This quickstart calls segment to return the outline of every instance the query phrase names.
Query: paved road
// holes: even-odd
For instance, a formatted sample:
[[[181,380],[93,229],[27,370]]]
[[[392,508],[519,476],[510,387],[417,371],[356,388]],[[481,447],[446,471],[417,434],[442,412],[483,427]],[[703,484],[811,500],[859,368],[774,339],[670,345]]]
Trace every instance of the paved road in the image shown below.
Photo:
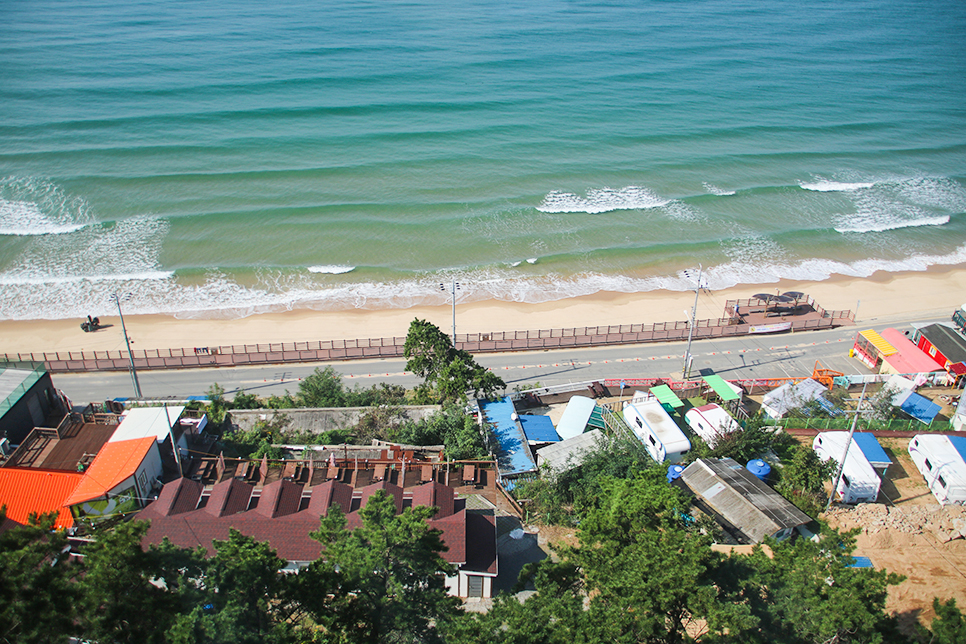
[[[870,370],[847,355],[858,327],[844,327],[832,330],[697,341],[692,343],[692,373],[709,368],[726,379],[798,376],[811,373],[817,359],[826,367],[849,374],[867,374]],[[545,386],[608,378],[661,377],[681,378],[685,342],[613,346],[597,348],[478,355],[476,359],[502,377],[510,389],[523,384],[538,382]],[[182,397],[204,394],[215,381],[231,396],[240,389],[263,397],[297,391],[299,379],[311,374],[319,364],[299,364],[233,368],[148,371],[137,372],[144,397]],[[134,395],[130,376],[120,371],[83,374],[54,374],[54,384],[76,402],[97,401]],[[346,384],[367,387],[382,382],[412,387],[421,380],[404,372],[405,360],[379,360],[327,363],[343,374]],[[907,330],[911,321],[862,325],[879,331],[889,326]],[[929,323],[943,320],[929,319],[914,322]]]

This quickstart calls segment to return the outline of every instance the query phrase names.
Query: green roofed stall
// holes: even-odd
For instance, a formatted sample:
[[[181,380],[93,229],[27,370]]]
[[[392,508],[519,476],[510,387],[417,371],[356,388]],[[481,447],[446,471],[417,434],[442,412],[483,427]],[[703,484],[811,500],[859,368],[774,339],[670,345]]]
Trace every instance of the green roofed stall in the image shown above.
[[[658,385],[650,389],[650,393],[654,395],[660,403],[664,406],[666,410],[670,411],[684,406],[684,404],[672,390],[666,385]]]
[[[724,379],[717,375],[712,374],[703,377],[704,382],[717,394],[722,401],[727,402],[740,400],[740,396]]]

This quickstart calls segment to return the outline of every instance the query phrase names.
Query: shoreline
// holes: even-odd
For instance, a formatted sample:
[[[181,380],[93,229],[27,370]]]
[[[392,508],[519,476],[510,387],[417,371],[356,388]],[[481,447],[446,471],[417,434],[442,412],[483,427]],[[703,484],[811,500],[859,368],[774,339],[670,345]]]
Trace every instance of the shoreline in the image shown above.
[[[167,315],[130,315],[123,318],[134,350],[143,350],[373,338],[404,337],[413,318],[427,319],[449,335],[452,331],[452,308],[448,305],[375,310],[319,311],[303,309],[258,314],[236,319],[180,319]],[[856,314],[856,326],[913,317],[948,317],[966,301],[966,264],[962,265],[931,267],[924,271],[893,273],[880,271],[867,278],[836,276],[821,282],[800,282],[789,280],[759,285],[745,285],[698,295],[697,320],[723,317],[725,300],[749,298],[757,293],[803,291],[826,310],[851,310]],[[694,291],[653,291],[633,294],[606,292],[538,304],[497,301],[456,304],[456,334],[656,323],[686,320],[694,303]],[[104,316],[100,322],[109,326],[89,334],[80,330],[80,319],[52,320],[0,320],[0,354],[82,351],[109,351],[126,350],[118,316]]]

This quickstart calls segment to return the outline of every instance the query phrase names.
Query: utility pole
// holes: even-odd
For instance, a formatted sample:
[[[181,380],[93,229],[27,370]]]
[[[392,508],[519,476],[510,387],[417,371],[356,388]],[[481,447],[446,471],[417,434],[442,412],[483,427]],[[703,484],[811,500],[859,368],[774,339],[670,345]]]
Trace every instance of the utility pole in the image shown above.
[[[686,351],[684,357],[684,363],[682,369],[682,374],[683,380],[688,380],[690,376],[692,358],[691,353],[691,347],[694,325],[696,321],[696,311],[698,300],[698,296],[701,288],[702,266],[700,263],[695,288],[695,298],[689,321],[689,331]],[[686,276],[691,277],[692,272],[686,269],[684,272]]]
[[[122,295],[117,292],[111,294],[110,298],[117,306],[122,327],[122,331],[126,344],[128,355],[131,375],[136,397],[141,399],[142,395],[130,346],[130,339],[127,333],[121,308],[121,300],[126,301],[131,298],[131,294],[126,294]]]
[[[844,451],[841,459],[838,465],[831,492],[826,505],[825,510],[827,512],[837,492],[837,489],[844,471],[844,466],[857,424],[862,403],[863,403],[868,383],[865,383],[858,404],[854,413],[854,417],[848,434]]]
[[[460,284],[454,280],[452,282],[450,291],[452,296],[452,343],[454,350],[456,347],[456,293],[460,288]],[[447,290],[444,283],[439,284],[441,291],[445,292]]]

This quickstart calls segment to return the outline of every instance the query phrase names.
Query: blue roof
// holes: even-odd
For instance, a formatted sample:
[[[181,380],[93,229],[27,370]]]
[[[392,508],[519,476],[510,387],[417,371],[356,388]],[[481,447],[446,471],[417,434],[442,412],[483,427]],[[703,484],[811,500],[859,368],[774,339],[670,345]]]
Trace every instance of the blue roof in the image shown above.
[[[902,402],[900,408],[905,412],[920,421],[926,423],[931,423],[941,409],[939,405],[920,395],[915,393],[910,393],[908,397]]]
[[[959,436],[955,436],[947,435],[952,445],[960,455],[964,462],[966,462],[966,437]]]
[[[866,458],[873,467],[878,466],[887,466],[891,464],[891,460],[888,455],[878,442],[876,438],[872,433],[857,432],[853,434],[853,440],[858,446]]]
[[[548,416],[538,415],[521,415],[519,419],[524,431],[526,437],[528,441],[541,442],[559,442],[560,438],[555,429],[551,420]]]
[[[491,426],[489,430],[499,447],[496,457],[498,469],[501,476],[511,476],[537,470],[537,468],[521,425],[512,416],[515,412],[513,404],[509,397],[496,401],[480,401],[480,407],[485,419]]]

